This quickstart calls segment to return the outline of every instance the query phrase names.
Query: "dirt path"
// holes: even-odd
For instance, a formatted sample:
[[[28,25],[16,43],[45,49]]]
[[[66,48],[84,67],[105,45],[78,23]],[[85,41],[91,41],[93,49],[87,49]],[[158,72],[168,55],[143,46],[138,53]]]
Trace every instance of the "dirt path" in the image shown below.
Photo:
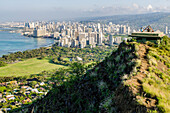
[[[126,83],[131,86],[130,89],[134,95],[138,95],[135,97],[142,102],[143,105],[150,109],[154,109],[156,106],[157,100],[153,98],[147,97],[146,98],[146,93],[143,91],[142,82],[145,77],[146,77],[148,72],[147,72],[149,65],[147,60],[146,57],[148,46],[143,44],[141,44],[139,45],[139,49],[138,53],[141,61],[141,67],[138,74],[135,76],[133,76],[129,81],[128,79]]]

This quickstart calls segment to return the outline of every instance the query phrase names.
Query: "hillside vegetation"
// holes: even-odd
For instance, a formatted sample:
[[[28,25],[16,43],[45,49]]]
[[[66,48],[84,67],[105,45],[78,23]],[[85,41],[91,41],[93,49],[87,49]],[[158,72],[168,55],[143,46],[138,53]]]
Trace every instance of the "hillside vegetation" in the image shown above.
[[[64,67],[63,65],[59,65],[51,63],[50,62],[48,59],[43,59],[31,58],[33,59],[28,59],[24,61],[13,64],[8,64],[8,65],[4,67],[0,67],[0,77],[11,77],[11,76],[15,77],[27,75],[33,74],[37,74],[43,71],[47,71],[59,68]]]
[[[169,85],[170,81],[170,51],[170,39],[167,37],[165,37],[159,46],[150,42],[146,42],[146,44],[142,44],[137,42],[124,42],[120,44],[119,48],[101,62],[97,64],[94,68],[88,70],[84,69],[83,65],[79,64],[73,65],[69,78],[66,81],[59,85],[57,85],[42,99],[40,99],[30,105],[24,107],[19,109],[14,110],[13,112],[37,112],[39,113],[44,112],[53,113],[51,112],[64,113],[115,113],[119,112],[124,113],[131,113],[138,112],[136,113],[155,112],[161,112],[170,113],[170,89]]]

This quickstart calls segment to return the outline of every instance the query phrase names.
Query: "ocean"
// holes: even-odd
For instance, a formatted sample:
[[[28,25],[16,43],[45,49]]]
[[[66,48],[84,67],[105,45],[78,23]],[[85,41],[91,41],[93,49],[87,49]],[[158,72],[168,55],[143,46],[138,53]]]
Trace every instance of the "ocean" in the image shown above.
[[[50,46],[56,42],[54,39],[40,38],[35,38],[22,36],[21,34],[17,33],[10,33],[7,31],[0,31],[0,56],[1,58],[3,54],[4,55],[15,52],[19,51],[23,51],[32,49],[36,49],[37,48]]]

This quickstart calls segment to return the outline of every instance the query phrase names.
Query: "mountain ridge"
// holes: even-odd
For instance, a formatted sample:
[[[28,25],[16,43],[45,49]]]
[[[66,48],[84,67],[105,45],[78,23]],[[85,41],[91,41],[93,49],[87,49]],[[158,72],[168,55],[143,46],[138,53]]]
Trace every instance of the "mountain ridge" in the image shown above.
[[[92,17],[80,19],[82,23],[83,22],[96,22],[107,23],[112,22],[114,24],[122,24],[127,25],[127,24],[131,26],[133,29],[137,29],[143,26],[151,25],[154,29],[158,29],[164,31],[165,27],[166,26],[170,27],[170,13],[157,12],[155,13],[139,14],[123,15],[104,16],[94,17]]]
[[[123,112],[129,113],[138,112],[136,113],[145,112],[169,112],[169,99],[168,94],[170,94],[169,89],[169,60],[168,62],[169,56],[170,39],[168,37],[164,37],[164,38],[160,45],[155,44],[150,42],[146,42],[146,44],[135,42],[124,42],[120,44],[119,48],[101,62],[99,63],[93,68],[85,73],[78,74],[75,78],[65,82],[59,86],[57,86],[46,95],[45,98],[38,100],[34,103],[25,107],[26,108],[20,108],[23,110],[15,110],[12,112],[36,112],[40,113],[45,112],[75,112],[96,112],[107,113],[105,112],[125,113]],[[157,65],[161,65],[162,69]],[[159,52],[155,53],[156,49]],[[149,89],[151,88],[156,90]],[[81,67],[80,65],[77,67]]]

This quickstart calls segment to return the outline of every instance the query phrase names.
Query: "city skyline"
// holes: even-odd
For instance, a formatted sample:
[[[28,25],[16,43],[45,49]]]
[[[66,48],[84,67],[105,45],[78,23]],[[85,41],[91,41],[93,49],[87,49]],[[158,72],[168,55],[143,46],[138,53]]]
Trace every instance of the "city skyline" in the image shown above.
[[[28,0],[30,1],[22,0],[14,0],[16,1],[8,0],[0,0],[0,22],[11,21],[26,21],[43,20],[47,21],[52,20],[61,20],[73,18],[84,17],[106,16],[116,15],[133,14],[151,13],[156,12],[170,12],[170,0],[145,0],[141,1],[129,0],[105,0],[107,1],[99,0],[80,0],[82,1],[75,0],[69,1],[71,0],[62,0],[64,1],[56,0],[47,0],[49,1],[43,0]]]

